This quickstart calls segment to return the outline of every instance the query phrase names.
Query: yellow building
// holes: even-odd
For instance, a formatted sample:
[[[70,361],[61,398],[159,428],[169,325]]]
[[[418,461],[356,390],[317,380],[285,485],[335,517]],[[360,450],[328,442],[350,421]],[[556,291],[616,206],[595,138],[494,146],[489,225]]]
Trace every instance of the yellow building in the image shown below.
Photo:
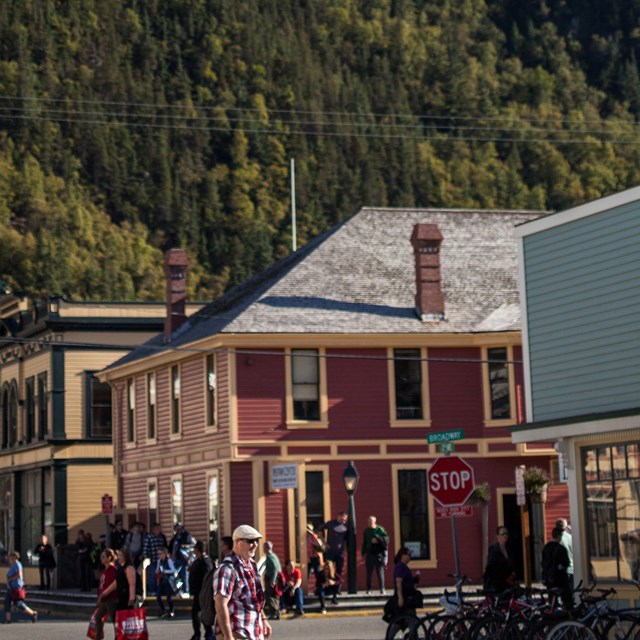
[[[116,486],[113,467],[111,387],[93,375],[127,353],[130,348],[146,341],[163,330],[166,312],[165,302],[74,302],[58,297],[32,302],[7,293],[0,296],[0,547],[15,548],[28,555],[44,531],[55,545],[73,542],[79,529],[91,531],[95,538],[106,529],[101,512],[101,498],[105,493],[115,496]],[[191,305],[190,312],[202,306]]]

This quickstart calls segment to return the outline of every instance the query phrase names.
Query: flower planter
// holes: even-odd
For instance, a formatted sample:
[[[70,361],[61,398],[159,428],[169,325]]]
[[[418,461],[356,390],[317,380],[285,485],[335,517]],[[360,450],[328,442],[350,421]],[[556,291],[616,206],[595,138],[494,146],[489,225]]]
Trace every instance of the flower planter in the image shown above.
[[[536,504],[542,504],[546,503],[547,499],[547,491],[548,489],[546,485],[537,490],[529,492],[528,495],[531,503]]]

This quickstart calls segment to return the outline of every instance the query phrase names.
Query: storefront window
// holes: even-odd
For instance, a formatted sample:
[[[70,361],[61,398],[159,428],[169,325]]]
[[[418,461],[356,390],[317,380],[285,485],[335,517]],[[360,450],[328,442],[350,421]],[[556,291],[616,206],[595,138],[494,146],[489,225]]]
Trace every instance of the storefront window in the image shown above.
[[[640,566],[640,471],[638,461],[638,444],[627,443],[614,446],[583,449],[582,454],[585,484],[586,514],[590,568],[596,580],[611,580],[638,579]]]
[[[43,509],[42,492],[42,477],[40,471],[31,471],[22,475],[21,481],[20,512],[20,550],[25,556],[23,564],[31,564],[31,551],[35,546],[43,530],[42,513]]]
[[[404,469],[398,471],[398,505],[400,525],[401,545],[406,546],[411,550],[413,559],[430,559],[428,504],[428,499],[426,470],[418,469]]]

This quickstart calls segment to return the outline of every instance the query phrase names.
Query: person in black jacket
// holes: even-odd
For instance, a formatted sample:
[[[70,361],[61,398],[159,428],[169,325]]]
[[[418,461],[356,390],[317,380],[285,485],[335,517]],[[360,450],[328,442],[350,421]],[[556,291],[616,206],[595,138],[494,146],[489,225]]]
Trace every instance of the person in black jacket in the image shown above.
[[[573,605],[573,601],[569,576],[567,571],[570,564],[569,556],[567,550],[561,543],[563,530],[556,526],[552,531],[552,540],[547,543],[543,548],[541,561],[542,567],[542,582],[549,588],[556,588],[561,590],[561,597],[563,606],[570,611]]]
[[[53,549],[49,543],[47,535],[42,534],[40,543],[34,548],[34,555],[38,556],[38,563],[40,579],[40,590],[49,590],[51,587],[51,575],[56,566]]]
[[[502,525],[497,528],[497,541],[489,547],[486,567],[483,578],[484,582],[484,589],[499,594],[512,587],[515,586],[515,575],[513,563],[507,545],[509,531]]]
[[[201,636],[200,629],[201,624],[200,617],[200,599],[199,597],[205,575],[213,568],[213,564],[210,558],[205,552],[205,546],[203,542],[197,541],[194,546],[195,559],[189,568],[189,587],[190,593],[193,599],[191,614],[194,633],[191,640],[200,640]],[[205,631],[205,638],[211,638],[213,635],[212,626],[203,623]]]

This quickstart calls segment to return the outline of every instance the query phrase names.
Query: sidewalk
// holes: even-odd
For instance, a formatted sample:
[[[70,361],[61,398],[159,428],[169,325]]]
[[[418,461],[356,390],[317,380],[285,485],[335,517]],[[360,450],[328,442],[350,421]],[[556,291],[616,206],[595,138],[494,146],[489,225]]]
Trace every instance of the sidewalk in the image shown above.
[[[94,609],[97,596],[97,589],[90,592],[81,592],[77,589],[65,589],[42,591],[33,586],[27,586],[27,604],[44,616],[51,614],[77,619],[88,619]],[[327,616],[344,615],[382,615],[382,610],[387,599],[392,595],[392,591],[384,595],[377,593],[369,595],[362,591],[355,594],[342,593],[339,597],[337,605],[327,604]],[[452,585],[438,587],[427,587],[419,589],[424,593],[424,609],[440,609],[439,599],[446,588],[449,593],[455,591]],[[175,597],[174,602],[177,617],[189,617],[193,598],[183,598]],[[314,596],[305,596],[305,614],[321,616],[318,598]],[[145,601],[149,616],[154,617],[157,611],[155,596],[149,596]],[[466,586],[465,592],[474,597],[479,586]],[[0,592],[0,597],[4,598],[4,588]]]

